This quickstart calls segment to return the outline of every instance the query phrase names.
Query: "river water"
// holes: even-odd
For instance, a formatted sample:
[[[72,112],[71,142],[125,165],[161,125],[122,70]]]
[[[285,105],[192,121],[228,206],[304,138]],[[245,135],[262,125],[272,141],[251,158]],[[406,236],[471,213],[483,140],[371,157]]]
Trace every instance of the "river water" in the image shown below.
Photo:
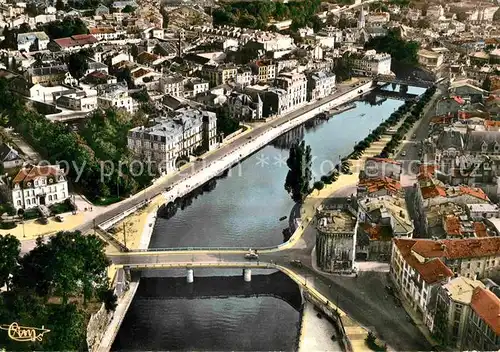
[[[286,164],[290,139],[301,138],[312,148],[314,177],[318,179],[329,171],[339,162],[339,158],[349,153],[355,144],[366,136],[404,102],[389,99],[377,106],[363,101],[356,102],[356,107],[315,125],[293,131],[244,160],[241,164],[234,167],[226,178],[218,179],[215,189],[194,199],[192,204],[169,219],[158,218],[150,244],[151,248],[202,246],[215,247],[219,246],[256,247],[279,245],[283,240],[282,230],[288,226],[288,221],[279,221],[281,217],[289,215],[294,204],[284,189],[284,181],[288,170]],[[285,302],[277,298],[265,297],[194,299],[145,299],[139,291],[131,306],[115,343],[113,350],[293,350],[300,314]],[[422,93],[423,89],[409,88],[409,93]],[[207,271],[208,275],[214,275],[214,271]],[[168,272],[161,276],[171,276]]]

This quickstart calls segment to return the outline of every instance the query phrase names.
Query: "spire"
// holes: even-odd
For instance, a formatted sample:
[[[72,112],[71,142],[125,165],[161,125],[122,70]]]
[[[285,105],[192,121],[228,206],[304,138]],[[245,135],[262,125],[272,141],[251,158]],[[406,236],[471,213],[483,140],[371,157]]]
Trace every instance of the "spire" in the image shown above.
[[[365,15],[364,8],[365,7],[361,6],[360,15],[358,21],[358,29],[361,29],[365,27]]]

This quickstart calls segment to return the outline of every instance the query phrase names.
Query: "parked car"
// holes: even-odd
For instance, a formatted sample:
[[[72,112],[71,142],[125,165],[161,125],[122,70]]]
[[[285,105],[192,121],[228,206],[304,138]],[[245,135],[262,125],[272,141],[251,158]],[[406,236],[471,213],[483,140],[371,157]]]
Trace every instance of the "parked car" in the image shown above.
[[[406,156],[406,151],[402,151],[401,154],[401,156],[404,156],[402,157]]]
[[[48,219],[45,217],[40,217],[38,220],[39,223],[44,225],[48,224]]]
[[[291,260],[290,263],[292,265],[296,267],[297,267],[301,268],[303,265],[301,261],[299,260]]]
[[[203,158],[199,157],[195,160],[198,161],[203,161]]]
[[[167,186],[169,187],[165,187],[167,188],[164,190],[168,192],[172,190],[172,186]]]
[[[56,221],[60,222],[64,222],[64,217],[60,215],[56,215],[55,220],[56,218]]]

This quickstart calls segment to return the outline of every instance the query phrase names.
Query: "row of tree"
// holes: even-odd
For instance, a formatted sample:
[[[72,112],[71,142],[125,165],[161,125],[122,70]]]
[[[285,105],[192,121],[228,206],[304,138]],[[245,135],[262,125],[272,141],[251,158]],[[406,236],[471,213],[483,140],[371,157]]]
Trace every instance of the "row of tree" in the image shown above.
[[[319,10],[321,5],[321,0],[304,1],[276,2],[269,0],[257,1],[242,1],[232,2],[215,10],[212,15],[214,25],[230,25],[248,28],[259,29],[266,29],[271,20],[281,21],[284,20],[292,20],[292,28],[296,29],[308,25],[311,27],[318,27],[322,25],[321,21],[317,18],[316,14]]]
[[[380,155],[380,157],[386,158],[395,151],[402,141],[406,134],[412,127],[423,115],[423,110],[426,105],[434,94],[436,90],[435,86],[430,87],[432,88],[427,89],[425,93],[421,96],[419,100],[413,107],[409,116],[407,116],[404,122],[398,129],[391,139],[386,145]]]
[[[46,242],[38,238],[34,249],[24,256],[20,256],[20,241],[10,235],[0,236],[0,286],[6,285],[7,291],[0,293],[0,321],[7,324],[14,322],[24,326],[44,327],[50,330],[41,341],[17,342],[10,339],[7,334],[0,334],[0,345],[7,350],[87,350],[85,338],[90,304],[98,305],[103,301],[107,310],[114,310],[116,306],[116,297],[109,288],[107,274],[108,260],[104,252],[105,244],[95,235],[84,236],[77,232],[60,232]]]
[[[149,184],[152,176],[145,172],[136,177],[131,174],[135,172],[126,166],[130,164],[131,158],[126,147],[127,135],[127,129],[137,123],[135,117],[113,109],[95,111],[87,120],[80,135],[64,124],[59,122],[51,122],[42,115],[26,107],[23,101],[8,89],[8,82],[0,77],[0,111],[9,116],[10,124],[18,132],[47,160],[55,164],[64,161],[69,163],[68,177],[75,187],[92,200],[121,196],[125,196]],[[119,169],[119,164],[124,165]]]

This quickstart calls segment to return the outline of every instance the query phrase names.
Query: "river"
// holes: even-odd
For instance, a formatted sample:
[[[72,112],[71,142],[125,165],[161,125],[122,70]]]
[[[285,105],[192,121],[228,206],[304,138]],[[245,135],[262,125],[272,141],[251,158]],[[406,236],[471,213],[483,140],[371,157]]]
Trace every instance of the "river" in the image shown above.
[[[235,246],[256,247],[277,245],[283,241],[282,230],[288,226],[288,221],[278,219],[289,214],[294,204],[284,189],[284,181],[288,170],[286,164],[289,140],[302,137],[312,149],[313,161],[313,174],[316,179],[327,173],[339,162],[339,158],[349,153],[355,144],[366,136],[404,102],[387,99],[379,105],[372,105],[363,101],[356,102],[356,107],[315,125],[293,131],[257,152],[232,169],[227,177],[218,180],[215,189],[194,199],[191,205],[180,210],[169,220],[158,218],[149,247],[158,247]],[[293,350],[300,314],[285,302],[277,298],[265,297],[194,299],[169,299],[147,300],[138,291],[115,342],[114,350],[279,350]],[[410,88],[408,92],[420,94],[424,89]],[[215,275],[213,271],[206,271],[207,275]],[[169,278],[164,278],[166,286]],[[235,275],[233,271],[227,275]]]

